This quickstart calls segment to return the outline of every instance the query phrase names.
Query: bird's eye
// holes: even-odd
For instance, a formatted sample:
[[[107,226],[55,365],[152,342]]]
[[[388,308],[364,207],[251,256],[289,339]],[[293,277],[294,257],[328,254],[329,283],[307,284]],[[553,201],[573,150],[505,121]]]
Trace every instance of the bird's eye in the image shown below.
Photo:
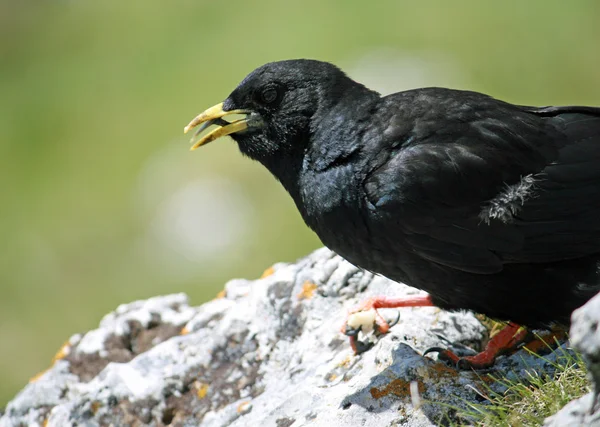
[[[260,101],[265,104],[270,104],[274,102],[278,99],[279,95],[279,92],[277,87],[273,85],[270,85],[263,88],[260,93]]]

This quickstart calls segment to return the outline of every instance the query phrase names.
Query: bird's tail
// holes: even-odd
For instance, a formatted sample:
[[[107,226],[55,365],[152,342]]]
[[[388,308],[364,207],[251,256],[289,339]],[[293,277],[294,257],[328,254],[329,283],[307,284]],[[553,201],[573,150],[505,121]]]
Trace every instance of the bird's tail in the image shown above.
[[[559,151],[559,158],[557,162],[562,166],[558,169],[563,176],[559,181],[589,185],[597,185],[600,194],[600,107],[566,106],[564,107],[548,107],[535,109],[533,112],[538,115],[547,116],[550,123],[566,136],[564,140],[565,144]]]
[[[562,125],[562,129],[565,133],[571,143],[580,143],[585,144],[589,154],[600,156],[600,108],[596,107],[556,107],[560,108],[559,113],[554,117],[553,121],[555,124]]]
[[[565,180],[579,187],[594,188],[594,192],[589,193],[587,200],[580,201],[589,205],[589,209],[598,212],[598,217],[595,222],[597,231],[600,226],[600,108],[592,107],[555,107],[556,113],[552,115],[552,120],[567,136],[567,146],[560,150],[559,157],[559,162],[570,165],[566,170],[563,166]],[[591,256],[596,259],[596,268],[585,283],[579,283],[574,292],[582,304],[600,291],[600,253]],[[589,231],[591,235],[598,235],[598,232]]]

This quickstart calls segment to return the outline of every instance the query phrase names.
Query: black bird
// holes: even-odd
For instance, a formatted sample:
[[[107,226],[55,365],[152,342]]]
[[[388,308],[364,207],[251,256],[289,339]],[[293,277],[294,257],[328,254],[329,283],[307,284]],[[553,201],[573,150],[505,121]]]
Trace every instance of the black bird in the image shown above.
[[[553,323],[568,324],[571,312],[600,291],[600,108],[579,106],[537,107],[513,105],[480,93],[432,87],[401,92],[384,97],[347,77],[341,70],[331,64],[312,60],[291,60],[265,64],[249,74],[225,100],[196,117],[185,130],[201,125],[196,135],[212,125],[219,126],[196,142],[192,149],[229,134],[245,155],[263,164],[289,192],[307,225],[316,232],[325,245],[355,265],[426,291],[429,296],[406,299],[375,298],[367,301],[357,311],[387,307],[434,305],[447,310],[466,309],[509,322],[503,331],[495,336],[482,354],[462,359],[447,350],[434,349],[447,359],[475,368],[489,366],[500,351],[524,339],[523,327],[544,328]],[[346,331],[357,351],[356,334],[360,321],[350,317]],[[383,333],[390,327],[377,313],[374,321]],[[240,113],[244,117],[229,123],[223,117]]]

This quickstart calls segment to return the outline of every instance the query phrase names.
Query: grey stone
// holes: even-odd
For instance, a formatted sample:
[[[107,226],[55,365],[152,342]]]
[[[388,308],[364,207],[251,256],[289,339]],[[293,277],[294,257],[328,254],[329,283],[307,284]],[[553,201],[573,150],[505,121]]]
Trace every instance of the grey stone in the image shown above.
[[[600,427],[600,327],[600,293],[572,314],[572,323],[570,333],[571,344],[581,353],[586,363],[592,381],[593,391],[586,395],[569,403],[556,414],[546,419],[544,426],[551,427],[573,426]]]
[[[544,425],[546,427],[596,427],[600,426],[600,411],[592,411],[592,403],[594,399],[593,393],[589,393],[578,399],[572,401],[566,405],[554,415],[546,419]]]
[[[348,310],[366,297],[376,295],[398,296],[419,293],[415,289],[360,270],[326,249],[321,249],[296,263],[275,265],[273,275],[257,280],[234,280],[227,283],[223,297],[191,308],[186,296],[180,293],[122,305],[102,320],[98,329],[71,338],[48,370],[28,385],[9,403],[0,419],[0,427],[33,426],[59,427],[78,426],[310,426],[428,426],[456,420],[456,409],[483,400],[480,392],[488,386],[501,391],[501,385],[489,383],[485,372],[460,372],[421,353],[431,346],[449,347],[458,352],[474,352],[486,338],[487,332],[472,313],[443,311],[432,307],[402,309],[400,321],[389,333],[378,338],[373,348],[361,355],[353,356],[346,338],[339,331]],[[551,373],[558,351],[542,359],[520,351],[510,356],[501,357],[488,373],[498,377],[524,378],[533,371]]]

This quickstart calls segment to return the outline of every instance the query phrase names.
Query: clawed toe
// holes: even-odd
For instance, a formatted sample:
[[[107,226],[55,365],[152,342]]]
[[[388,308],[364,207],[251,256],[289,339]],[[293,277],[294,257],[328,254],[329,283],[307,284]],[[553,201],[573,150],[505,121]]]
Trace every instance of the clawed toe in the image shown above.
[[[400,313],[398,310],[394,310],[394,317],[391,319],[387,319],[385,320],[388,326],[388,328],[390,328],[394,326],[399,322],[400,318]]]
[[[440,347],[432,347],[424,351],[423,356],[433,353],[438,353],[438,360],[448,363],[452,365],[458,365],[460,361],[465,359],[459,357],[453,352],[447,349]]]
[[[371,341],[361,341],[356,338],[356,336],[350,336],[350,345],[355,354],[361,354],[367,351],[373,347],[374,343]]]
[[[439,353],[441,354],[447,351],[447,350],[441,347],[432,347],[424,351],[423,356],[426,356],[427,354],[434,353]]]
[[[354,328],[346,324],[343,330],[342,331],[343,334],[350,337],[354,337],[358,336],[359,332],[361,331],[362,327]]]
[[[398,298],[372,297],[366,300],[356,308],[350,312],[344,324],[341,329],[341,332],[350,337],[350,343],[354,351],[358,354],[367,350],[373,346],[372,342],[365,343],[358,339],[360,334],[378,336],[387,333],[391,327],[397,324],[400,319],[400,313],[397,309],[391,319],[385,319],[378,313],[378,309],[391,309],[403,307],[429,307],[434,305],[429,295],[416,295]]]
[[[366,336],[370,335],[379,336],[388,332],[390,327],[395,325],[399,322],[400,314],[396,309],[394,316],[389,319],[384,319],[374,308],[368,308],[365,310],[357,310],[349,314],[342,328],[341,332],[350,337],[350,343],[352,348],[357,355],[370,349],[375,344],[369,339],[362,341],[358,339],[361,333]]]
[[[432,353],[438,353],[438,360],[445,362],[453,366],[458,370],[483,369],[493,365],[495,359],[489,359],[478,357],[478,355],[464,357],[460,357],[450,350],[439,347],[431,347],[424,352],[422,356]]]

